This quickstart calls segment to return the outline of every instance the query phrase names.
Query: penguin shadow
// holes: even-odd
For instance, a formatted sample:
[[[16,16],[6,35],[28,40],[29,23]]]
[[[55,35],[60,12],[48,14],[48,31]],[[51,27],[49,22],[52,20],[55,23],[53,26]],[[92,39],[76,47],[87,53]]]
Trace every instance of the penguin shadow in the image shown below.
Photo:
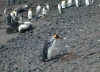
[[[39,17],[37,15],[33,15],[32,17],[32,21],[38,21]]]
[[[64,54],[59,54],[50,59],[49,61],[54,60],[56,61],[54,62],[61,61],[65,62],[70,60],[75,59],[79,56],[78,55],[73,53],[62,53]]]
[[[59,54],[51,58],[49,61],[54,60],[58,61],[60,58],[68,54],[69,53],[62,53],[64,54]]]

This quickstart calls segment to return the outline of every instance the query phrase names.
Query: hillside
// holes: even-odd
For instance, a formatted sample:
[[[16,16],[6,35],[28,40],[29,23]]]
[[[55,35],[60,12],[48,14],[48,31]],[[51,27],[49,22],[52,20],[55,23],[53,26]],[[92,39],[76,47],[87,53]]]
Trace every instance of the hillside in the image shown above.
[[[5,2],[6,1],[1,0],[0,5],[0,50],[0,72],[100,72],[100,10],[99,3],[100,5],[100,0],[95,0],[95,3],[92,5],[88,7],[85,6],[83,0],[81,0],[81,6],[78,8],[75,6],[70,7],[63,10],[63,14],[60,15],[57,11],[57,3],[61,2],[59,1],[61,0],[49,0],[46,2],[50,3],[50,12],[43,18],[33,22],[33,25],[34,29],[29,31],[29,32],[22,33],[6,34],[5,30],[6,24],[3,13],[5,7],[11,9],[9,8],[14,9],[17,5],[18,7],[18,0],[16,4],[14,5],[7,6]],[[63,41],[62,39],[54,52],[53,52],[51,61],[43,62],[41,60],[42,56],[42,52],[45,40],[46,40],[49,38],[49,34],[54,34],[52,33],[56,33],[60,35],[63,39]],[[43,6],[45,5],[46,0],[22,0],[22,3],[29,4],[34,8],[33,12],[35,13],[35,9],[37,5],[38,4],[39,4]],[[27,14],[28,13],[24,13],[24,16],[26,20]]]

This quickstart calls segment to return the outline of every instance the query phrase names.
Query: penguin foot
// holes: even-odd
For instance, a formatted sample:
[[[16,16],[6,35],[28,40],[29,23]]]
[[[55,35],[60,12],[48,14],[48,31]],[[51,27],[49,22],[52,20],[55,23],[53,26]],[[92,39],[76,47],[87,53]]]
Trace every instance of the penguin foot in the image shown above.
[[[43,62],[51,61],[49,59],[42,59]]]

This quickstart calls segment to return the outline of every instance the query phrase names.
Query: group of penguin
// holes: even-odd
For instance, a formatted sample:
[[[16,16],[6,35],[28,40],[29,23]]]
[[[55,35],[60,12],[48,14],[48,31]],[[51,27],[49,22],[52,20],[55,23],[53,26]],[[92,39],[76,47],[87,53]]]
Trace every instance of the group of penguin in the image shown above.
[[[73,5],[73,2],[74,0],[67,0],[67,3],[66,0],[63,0],[62,2],[58,4],[58,9],[60,14],[62,14],[62,9],[67,8],[65,7],[69,7]],[[94,3],[94,0],[85,0],[85,5],[88,6]],[[76,7],[79,7],[80,5],[80,0],[75,0],[75,3]]]
[[[22,32],[32,29],[33,14],[31,6],[30,8],[29,5],[26,5],[18,7],[11,12],[9,13],[6,8],[4,11],[4,14],[6,18],[7,26],[7,33],[10,33],[12,31],[16,32],[17,31]],[[47,4],[43,7],[39,5],[37,5],[36,10],[36,14],[35,14],[37,18],[42,18],[46,16],[46,15],[49,11],[50,7],[48,3],[45,3]],[[58,11],[61,15],[62,13],[62,9],[67,8],[65,7],[69,7],[73,5],[73,0],[67,0],[69,1],[63,0],[60,2],[62,3],[58,3]],[[29,11],[27,13],[28,17],[28,21],[23,22],[23,16],[21,16],[18,14],[23,12],[24,11]],[[90,6],[89,5],[94,3],[94,0],[85,0],[85,1],[86,6]],[[79,1],[80,0],[75,0],[75,3],[78,8],[80,3]]]
[[[8,31],[17,30],[20,32],[26,31],[32,29],[33,14],[32,10],[33,9],[28,6],[28,5],[24,5],[22,6],[17,8],[13,11],[9,13],[6,8],[4,11],[4,14],[6,19],[7,25],[7,27]],[[45,61],[43,62],[50,60],[52,56],[52,53],[54,49],[58,39],[63,39],[56,34],[53,34],[53,36],[51,36],[51,39],[46,41],[44,45],[43,52],[42,61]],[[46,17],[45,16],[49,11],[49,5],[47,2],[46,4],[43,8],[39,5],[36,7],[36,16],[40,18]],[[62,13],[62,9],[66,8],[66,6],[67,4],[67,7],[72,6],[72,1],[74,0],[68,0],[66,4],[66,2],[67,1],[63,0],[62,2],[58,4],[58,11],[61,15]],[[23,16],[18,16],[18,14],[24,11],[27,11],[28,9],[28,21],[23,21]],[[91,3],[89,2],[92,2],[93,5],[94,0],[89,1],[91,0],[85,0],[86,7],[87,5],[88,7]],[[75,0],[76,6],[79,7],[79,0]],[[42,8],[42,10],[40,9]]]
[[[9,35],[9,33],[20,32],[24,32],[29,30],[33,28],[32,26],[32,22],[30,21],[23,21],[23,14],[21,17],[20,13],[27,11],[29,8],[29,6],[27,5],[23,5],[21,6],[20,6],[14,9],[13,11],[9,12],[9,10],[5,9],[4,12],[5,17],[7,25],[6,27],[6,31]],[[28,15],[28,20],[30,18]],[[29,13],[28,12],[28,14],[29,14]]]

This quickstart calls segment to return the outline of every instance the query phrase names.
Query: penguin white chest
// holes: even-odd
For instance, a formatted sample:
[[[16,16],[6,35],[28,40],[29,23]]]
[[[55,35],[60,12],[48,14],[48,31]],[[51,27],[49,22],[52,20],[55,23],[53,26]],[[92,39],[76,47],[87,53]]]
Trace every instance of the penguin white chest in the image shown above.
[[[17,12],[16,11],[12,11],[10,14],[13,19],[15,19],[16,15],[17,17]]]
[[[58,10],[60,14],[62,14],[61,7],[60,3],[59,5],[58,3]]]
[[[24,23],[22,24],[18,27],[18,31],[21,32],[22,30],[26,30],[30,28],[32,25],[32,23],[27,21],[26,22],[22,22]]]
[[[94,0],[90,0],[90,4],[93,4],[94,2]]]
[[[67,7],[72,6],[72,0],[68,0],[67,5]]]
[[[30,9],[28,12],[28,19],[31,19],[32,17],[32,11]]]
[[[66,1],[62,1],[61,3],[61,7],[64,8],[66,7]]]
[[[46,7],[49,12],[49,4],[46,4]]]
[[[36,14],[38,14],[40,12],[41,8],[41,6],[39,4],[36,9]]]
[[[47,11],[47,9],[45,8],[42,9],[42,14],[45,15],[46,15]]]
[[[75,3],[78,8],[79,6],[79,0],[75,0]]]
[[[89,0],[85,0],[85,5],[88,6],[89,6],[90,2],[89,4]]]
[[[47,56],[49,60],[51,57],[51,55],[56,45],[56,39],[55,39],[50,47],[49,47]]]

